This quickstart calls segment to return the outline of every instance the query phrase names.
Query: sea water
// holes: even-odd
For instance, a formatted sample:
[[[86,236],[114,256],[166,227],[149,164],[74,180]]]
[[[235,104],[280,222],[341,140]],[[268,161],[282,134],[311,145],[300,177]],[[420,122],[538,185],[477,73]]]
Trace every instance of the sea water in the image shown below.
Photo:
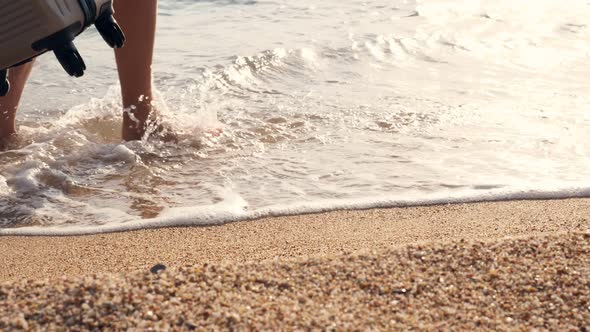
[[[165,125],[175,132],[179,142],[148,141],[123,143],[120,138],[121,102],[113,55],[93,29],[79,37],[78,44],[89,68],[83,79],[70,79],[51,55],[40,57],[25,93],[18,118],[21,140],[8,151],[0,152],[0,234],[79,234],[176,225],[204,225],[269,216],[346,209],[511,199],[575,197],[590,196],[590,47],[589,0],[510,0],[492,1],[462,0],[339,0],[275,0],[160,0],[153,78],[158,91],[157,105]]]

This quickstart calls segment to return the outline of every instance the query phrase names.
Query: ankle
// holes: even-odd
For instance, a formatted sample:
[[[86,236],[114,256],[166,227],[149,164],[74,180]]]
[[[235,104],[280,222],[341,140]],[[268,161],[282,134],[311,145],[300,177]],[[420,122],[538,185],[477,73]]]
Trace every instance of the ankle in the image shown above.
[[[5,151],[9,149],[14,145],[18,138],[16,132],[14,132],[10,134],[6,134],[6,136],[3,131],[0,135],[0,151]]]
[[[132,105],[124,109],[123,120],[123,127],[122,138],[127,141],[132,140],[141,140],[149,128],[155,121],[155,115],[154,108],[150,99],[142,100],[136,105]]]
[[[15,121],[12,119],[8,119],[0,118],[0,139],[8,139],[16,135],[16,128]]]

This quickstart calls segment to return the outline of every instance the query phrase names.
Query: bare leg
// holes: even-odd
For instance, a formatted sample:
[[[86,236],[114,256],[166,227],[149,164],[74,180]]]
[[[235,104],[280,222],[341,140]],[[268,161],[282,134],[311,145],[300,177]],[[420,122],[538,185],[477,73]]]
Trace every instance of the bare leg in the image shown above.
[[[9,79],[11,86],[9,93],[4,97],[0,97],[0,140],[5,141],[16,134],[16,124],[15,122],[17,109],[25,86],[26,81],[30,73],[33,66],[33,62],[29,62],[18,67],[9,69]]]
[[[114,0],[115,15],[125,34],[127,39],[124,47],[115,51],[124,107],[122,138],[126,140],[138,140],[142,138],[149,123],[153,100],[152,81],[152,64],[157,12],[157,0]]]

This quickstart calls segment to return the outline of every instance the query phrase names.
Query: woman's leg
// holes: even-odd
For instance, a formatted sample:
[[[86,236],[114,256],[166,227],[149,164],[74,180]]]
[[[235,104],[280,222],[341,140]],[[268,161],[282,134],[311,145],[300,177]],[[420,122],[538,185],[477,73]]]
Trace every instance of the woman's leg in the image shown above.
[[[17,109],[28,77],[29,76],[34,62],[30,62],[14,68],[9,69],[9,79],[11,86],[9,93],[5,96],[0,98],[0,140],[5,140],[16,134],[16,124],[15,122]]]
[[[115,51],[124,107],[122,139],[127,140],[138,140],[142,138],[149,123],[153,100],[152,81],[152,64],[157,12],[157,0],[117,0],[113,3],[115,7],[115,16],[126,36],[126,42],[124,47]]]

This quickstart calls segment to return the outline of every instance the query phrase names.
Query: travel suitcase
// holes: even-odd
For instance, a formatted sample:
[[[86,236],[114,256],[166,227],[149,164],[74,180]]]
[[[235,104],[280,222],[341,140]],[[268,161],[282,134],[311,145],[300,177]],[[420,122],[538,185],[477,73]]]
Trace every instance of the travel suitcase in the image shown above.
[[[119,48],[123,46],[125,37],[119,26],[113,17],[112,0],[0,0],[0,96],[6,95],[9,89],[8,76],[9,68],[29,61],[33,58],[48,51],[53,51],[60,63],[69,75],[76,77],[81,77],[86,69],[85,63],[74,45],[73,40],[88,27],[94,24],[105,41],[113,48]]]

